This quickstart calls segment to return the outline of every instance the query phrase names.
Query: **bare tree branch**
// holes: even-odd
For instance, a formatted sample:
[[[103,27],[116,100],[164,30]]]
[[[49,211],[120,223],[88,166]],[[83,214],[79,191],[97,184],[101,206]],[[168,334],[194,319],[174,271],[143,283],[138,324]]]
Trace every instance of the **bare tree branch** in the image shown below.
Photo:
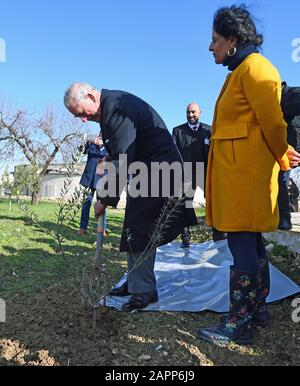
[[[70,161],[66,157],[74,153],[82,141],[83,136],[82,123],[73,119],[69,115],[60,113],[55,108],[50,107],[42,114],[38,117],[34,117],[25,110],[19,109],[14,109],[1,103],[0,108],[0,156],[12,157],[18,152],[22,154],[28,162],[32,170],[36,170],[36,175],[31,183],[35,202],[38,197],[42,178],[47,172],[50,165],[59,157],[59,161]]]

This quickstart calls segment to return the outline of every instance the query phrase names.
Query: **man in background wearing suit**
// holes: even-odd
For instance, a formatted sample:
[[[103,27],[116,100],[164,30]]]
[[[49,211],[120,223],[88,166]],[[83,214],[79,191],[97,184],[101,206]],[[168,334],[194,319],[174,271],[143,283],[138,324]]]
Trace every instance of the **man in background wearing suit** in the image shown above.
[[[200,170],[197,169],[197,163],[204,163],[204,193],[205,191],[205,182],[208,157],[211,133],[211,126],[200,122],[201,112],[200,106],[196,103],[192,103],[187,106],[187,111],[186,113],[188,122],[180,126],[174,128],[172,135],[182,157],[184,162],[192,162],[192,175],[185,178],[191,179],[191,181],[184,181],[190,183],[193,191],[195,193],[198,186],[200,187]],[[182,241],[181,248],[189,248],[190,235],[189,228],[185,227],[181,235]],[[213,228],[213,240],[216,241],[222,240],[226,238],[225,234]]]
[[[66,108],[76,117],[80,118],[83,122],[92,121],[100,123],[103,142],[113,164],[118,165],[121,155],[127,155],[127,166],[139,162],[146,170],[143,176],[147,178],[148,184],[148,192],[152,191],[152,187],[162,186],[161,181],[166,179],[170,189],[170,193],[166,198],[161,188],[158,195],[151,194],[135,196],[130,194],[130,184],[128,192],[123,229],[121,239],[120,250],[127,252],[128,266],[128,272],[127,281],[119,287],[113,289],[110,294],[116,296],[123,296],[132,295],[122,309],[126,312],[145,308],[149,303],[158,302],[158,296],[154,271],[154,265],[157,246],[169,243],[177,237],[185,226],[196,224],[197,220],[193,210],[187,209],[184,200],[179,200],[176,210],[168,221],[166,229],[161,233],[155,244],[148,247],[150,238],[157,226],[157,220],[161,218],[162,211],[169,202],[169,198],[176,195],[182,188],[182,178],[180,178],[180,188],[175,183],[174,174],[170,173],[167,178],[156,178],[152,181],[153,174],[151,167],[154,163],[171,165],[176,163],[182,173],[182,159],[165,124],[159,115],[151,106],[141,99],[125,91],[98,90],[86,83],[75,83],[66,91],[64,101]],[[97,193],[99,200],[94,207],[96,216],[103,214],[106,206],[116,206],[119,200],[119,195],[114,193],[105,196],[98,186]],[[126,185],[127,172],[124,180],[120,181],[118,192],[120,193]],[[116,168],[116,176],[123,174],[123,170]],[[148,250],[146,258],[142,259],[144,250]]]

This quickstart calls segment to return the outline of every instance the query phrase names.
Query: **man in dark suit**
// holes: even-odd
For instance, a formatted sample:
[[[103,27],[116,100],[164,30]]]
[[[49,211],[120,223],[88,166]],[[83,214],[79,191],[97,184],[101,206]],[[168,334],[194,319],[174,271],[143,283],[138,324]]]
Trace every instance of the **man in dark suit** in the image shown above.
[[[300,87],[289,87],[286,82],[282,82],[282,93],[281,106],[284,118],[288,126],[287,129],[287,142],[298,152],[300,152]],[[288,186],[289,184],[290,170],[286,172],[280,171],[278,180],[279,184],[278,202],[280,219],[279,222],[278,229],[283,230],[289,230],[292,228],[290,207]]]
[[[87,160],[86,164],[80,183],[84,187],[89,189],[89,191],[86,195],[85,200],[82,206],[79,234],[81,235],[85,234],[88,227],[90,213],[90,209],[93,199],[96,188],[96,170],[98,163],[99,159],[103,159],[107,154],[101,137],[96,137],[86,142],[86,143],[82,151],[84,155],[87,155]]]
[[[202,187],[205,193],[205,182],[208,157],[211,133],[211,126],[200,122],[201,112],[200,106],[196,103],[192,103],[188,105],[186,114],[188,122],[180,126],[174,128],[172,136],[180,152],[184,162],[188,162],[192,163],[192,173],[185,178],[191,181],[185,181],[190,183],[193,194],[192,200],[194,198],[194,194],[198,186],[200,187],[201,180],[200,171],[197,167],[197,163],[204,163],[204,182]],[[189,248],[190,235],[189,228],[185,227],[181,235],[182,241],[181,248]],[[216,241],[222,240],[226,238],[224,233],[220,232],[213,228],[213,240]]]
[[[175,196],[182,187],[182,175],[180,179],[180,187],[175,183],[174,174],[169,173],[168,177],[158,177],[153,179],[154,174],[152,168],[153,164],[178,165],[182,174],[182,159],[165,124],[159,115],[151,106],[141,99],[131,94],[122,91],[98,90],[85,83],[75,83],[66,91],[64,104],[74,116],[80,118],[83,122],[92,121],[100,123],[102,137],[112,163],[116,166],[116,176],[125,176],[121,181],[117,178],[120,185],[117,190],[120,194],[126,183],[128,173],[123,170],[119,163],[120,155],[126,155],[129,167],[138,161],[144,173],[139,173],[145,183],[139,185],[148,185],[148,194],[136,195],[131,195],[131,181],[129,185],[123,230],[121,238],[120,250],[128,253],[128,280],[121,287],[112,289],[110,295],[123,296],[132,295],[127,303],[123,305],[123,310],[130,311],[145,308],[149,303],[158,302],[158,296],[154,271],[154,265],[157,246],[165,244],[174,240],[185,226],[196,224],[196,218],[193,210],[187,209],[184,199],[170,200],[170,196]],[[120,195],[112,193],[105,197],[103,193],[103,187],[97,187],[97,193],[99,200],[95,206],[95,216],[101,215],[107,206],[116,206]],[[163,194],[162,182],[168,183],[171,192],[167,196]],[[162,230],[157,222],[157,220],[166,225]],[[158,194],[149,194],[150,193],[158,187]],[[170,210],[162,212],[168,204]],[[158,235],[152,232],[160,230]],[[154,235],[154,240],[150,238]]]

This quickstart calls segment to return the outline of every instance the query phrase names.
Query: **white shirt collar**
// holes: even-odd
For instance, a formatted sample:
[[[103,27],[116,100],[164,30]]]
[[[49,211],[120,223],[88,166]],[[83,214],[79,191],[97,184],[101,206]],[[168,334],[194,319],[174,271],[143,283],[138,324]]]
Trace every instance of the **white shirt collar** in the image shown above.
[[[192,131],[195,131],[193,128],[197,126],[197,131],[199,129],[200,123],[196,124],[193,125],[188,122],[188,125]]]

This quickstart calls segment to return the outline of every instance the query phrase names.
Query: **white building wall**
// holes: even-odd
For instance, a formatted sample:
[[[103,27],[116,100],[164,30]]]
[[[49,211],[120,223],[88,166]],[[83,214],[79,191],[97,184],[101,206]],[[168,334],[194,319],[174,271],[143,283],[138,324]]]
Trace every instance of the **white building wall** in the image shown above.
[[[41,185],[40,196],[42,198],[60,198],[61,196],[61,191],[64,187],[64,181],[67,179],[67,175],[53,174],[47,174],[47,175],[43,177]],[[80,182],[81,176],[75,176],[73,177],[72,178],[72,182],[70,188],[70,190],[67,196],[68,197],[72,196],[76,188],[80,187],[79,182]]]

